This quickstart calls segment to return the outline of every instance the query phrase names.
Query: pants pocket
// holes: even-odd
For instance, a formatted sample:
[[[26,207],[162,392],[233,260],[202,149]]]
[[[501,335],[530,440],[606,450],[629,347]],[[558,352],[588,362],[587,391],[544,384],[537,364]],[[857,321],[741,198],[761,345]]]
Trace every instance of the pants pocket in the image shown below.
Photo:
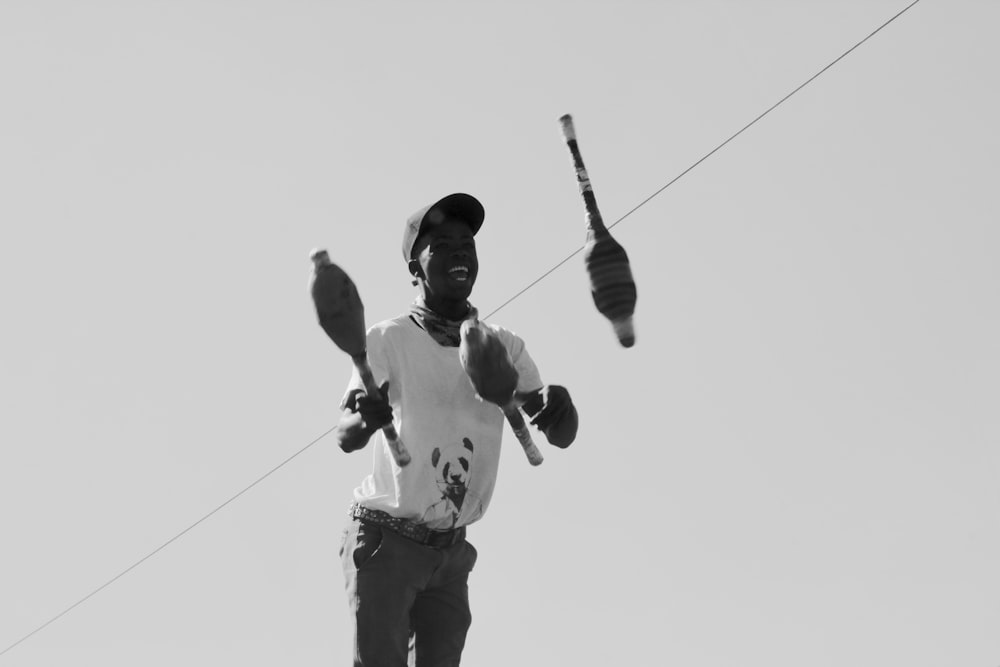
[[[356,521],[356,535],[352,557],[355,568],[360,569],[374,557],[383,543],[383,532],[381,527],[363,522]]]

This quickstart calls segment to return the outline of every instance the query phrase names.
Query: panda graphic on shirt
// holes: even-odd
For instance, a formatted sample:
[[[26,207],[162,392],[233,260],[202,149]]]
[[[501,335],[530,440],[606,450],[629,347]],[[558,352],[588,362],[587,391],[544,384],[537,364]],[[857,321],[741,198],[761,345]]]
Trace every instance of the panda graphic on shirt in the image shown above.
[[[474,453],[474,444],[467,438],[462,438],[462,445],[444,449],[436,446],[432,452],[431,461],[435,471],[435,480],[440,497],[425,513],[425,517],[431,516],[435,517],[450,516],[451,528],[455,527],[463,513],[469,517],[470,511],[475,515],[481,514],[481,500],[469,491],[471,481],[470,477]]]

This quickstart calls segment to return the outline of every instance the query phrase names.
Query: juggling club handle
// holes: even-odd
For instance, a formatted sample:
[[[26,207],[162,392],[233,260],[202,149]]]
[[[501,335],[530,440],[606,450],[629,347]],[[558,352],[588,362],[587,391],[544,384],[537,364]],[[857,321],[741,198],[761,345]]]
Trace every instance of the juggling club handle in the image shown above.
[[[392,423],[388,423],[382,429],[385,436],[391,453],[397,465],[404,467],[411,461],[411,457],[397,433]],[[358,371],[365,390],[371,396],[380,396],[380,389],[375,380],[366,354],[358,356],[352,356],[352,360]]]
[[[515,402],[512,402],[501,408],[516,437],[524,450],[527,457],[532,466],[539,466],[544,460],[542,454],[534,443],[530,432],[524,419]]]
[[[571,154],[581,195],[584,200],[588,221],[588,227],[595,230],[605,230],[606,227],[596,201],[596,197],[584,163],[579,148],[572,116],[568,113],[559,118],[564,139]]]

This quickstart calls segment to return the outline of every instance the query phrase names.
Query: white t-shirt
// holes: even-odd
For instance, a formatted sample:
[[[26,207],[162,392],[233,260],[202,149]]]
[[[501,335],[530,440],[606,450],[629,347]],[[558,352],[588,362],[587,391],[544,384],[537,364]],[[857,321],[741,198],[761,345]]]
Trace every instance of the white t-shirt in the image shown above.
[[[395,428],[413,460],[402,469],[395,464],[381,429],[373,437],[373,471],[354,492],[355,502],[441,531],[473,523],[484,515],[493,492],[499,463],[501,439],[506,421],[499,407],[478,398],[460,362],[459,348],[440,345],[406,314],[374,325],[367,333],[368,356],[377,383],[389,382],[389,401],[393,408]],[[518,391],[533,391],[542,387],[541,377],[521,338],[507,329],[486,323],[499,337],[509,352],[519,375]],[[356,370],[347,391],[363,387]]]

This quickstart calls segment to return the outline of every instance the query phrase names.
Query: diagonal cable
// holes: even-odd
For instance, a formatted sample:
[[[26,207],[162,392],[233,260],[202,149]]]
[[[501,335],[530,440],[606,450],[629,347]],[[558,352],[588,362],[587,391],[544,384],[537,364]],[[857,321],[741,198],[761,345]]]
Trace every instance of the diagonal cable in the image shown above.
[[[613,228],[717,152],[805,87],[906,12],[921,0],[915,0],[904,8],[805,81],[713,149],[623,215],[612,224],[608,225],[608,229]],[[583,251],[585,246],[581,246],[542,275],[506,301],[483,319],[487,319],[518,298],[563,265],[573,257]]]
[[[86,595],[0,652],[1,656],[25,641],[85,602],[89,599],[115,582],[208,519],[297,457],[322,439],[335,429],[335,425],[254,481],[224,502],[175,535],[158,547]]]

